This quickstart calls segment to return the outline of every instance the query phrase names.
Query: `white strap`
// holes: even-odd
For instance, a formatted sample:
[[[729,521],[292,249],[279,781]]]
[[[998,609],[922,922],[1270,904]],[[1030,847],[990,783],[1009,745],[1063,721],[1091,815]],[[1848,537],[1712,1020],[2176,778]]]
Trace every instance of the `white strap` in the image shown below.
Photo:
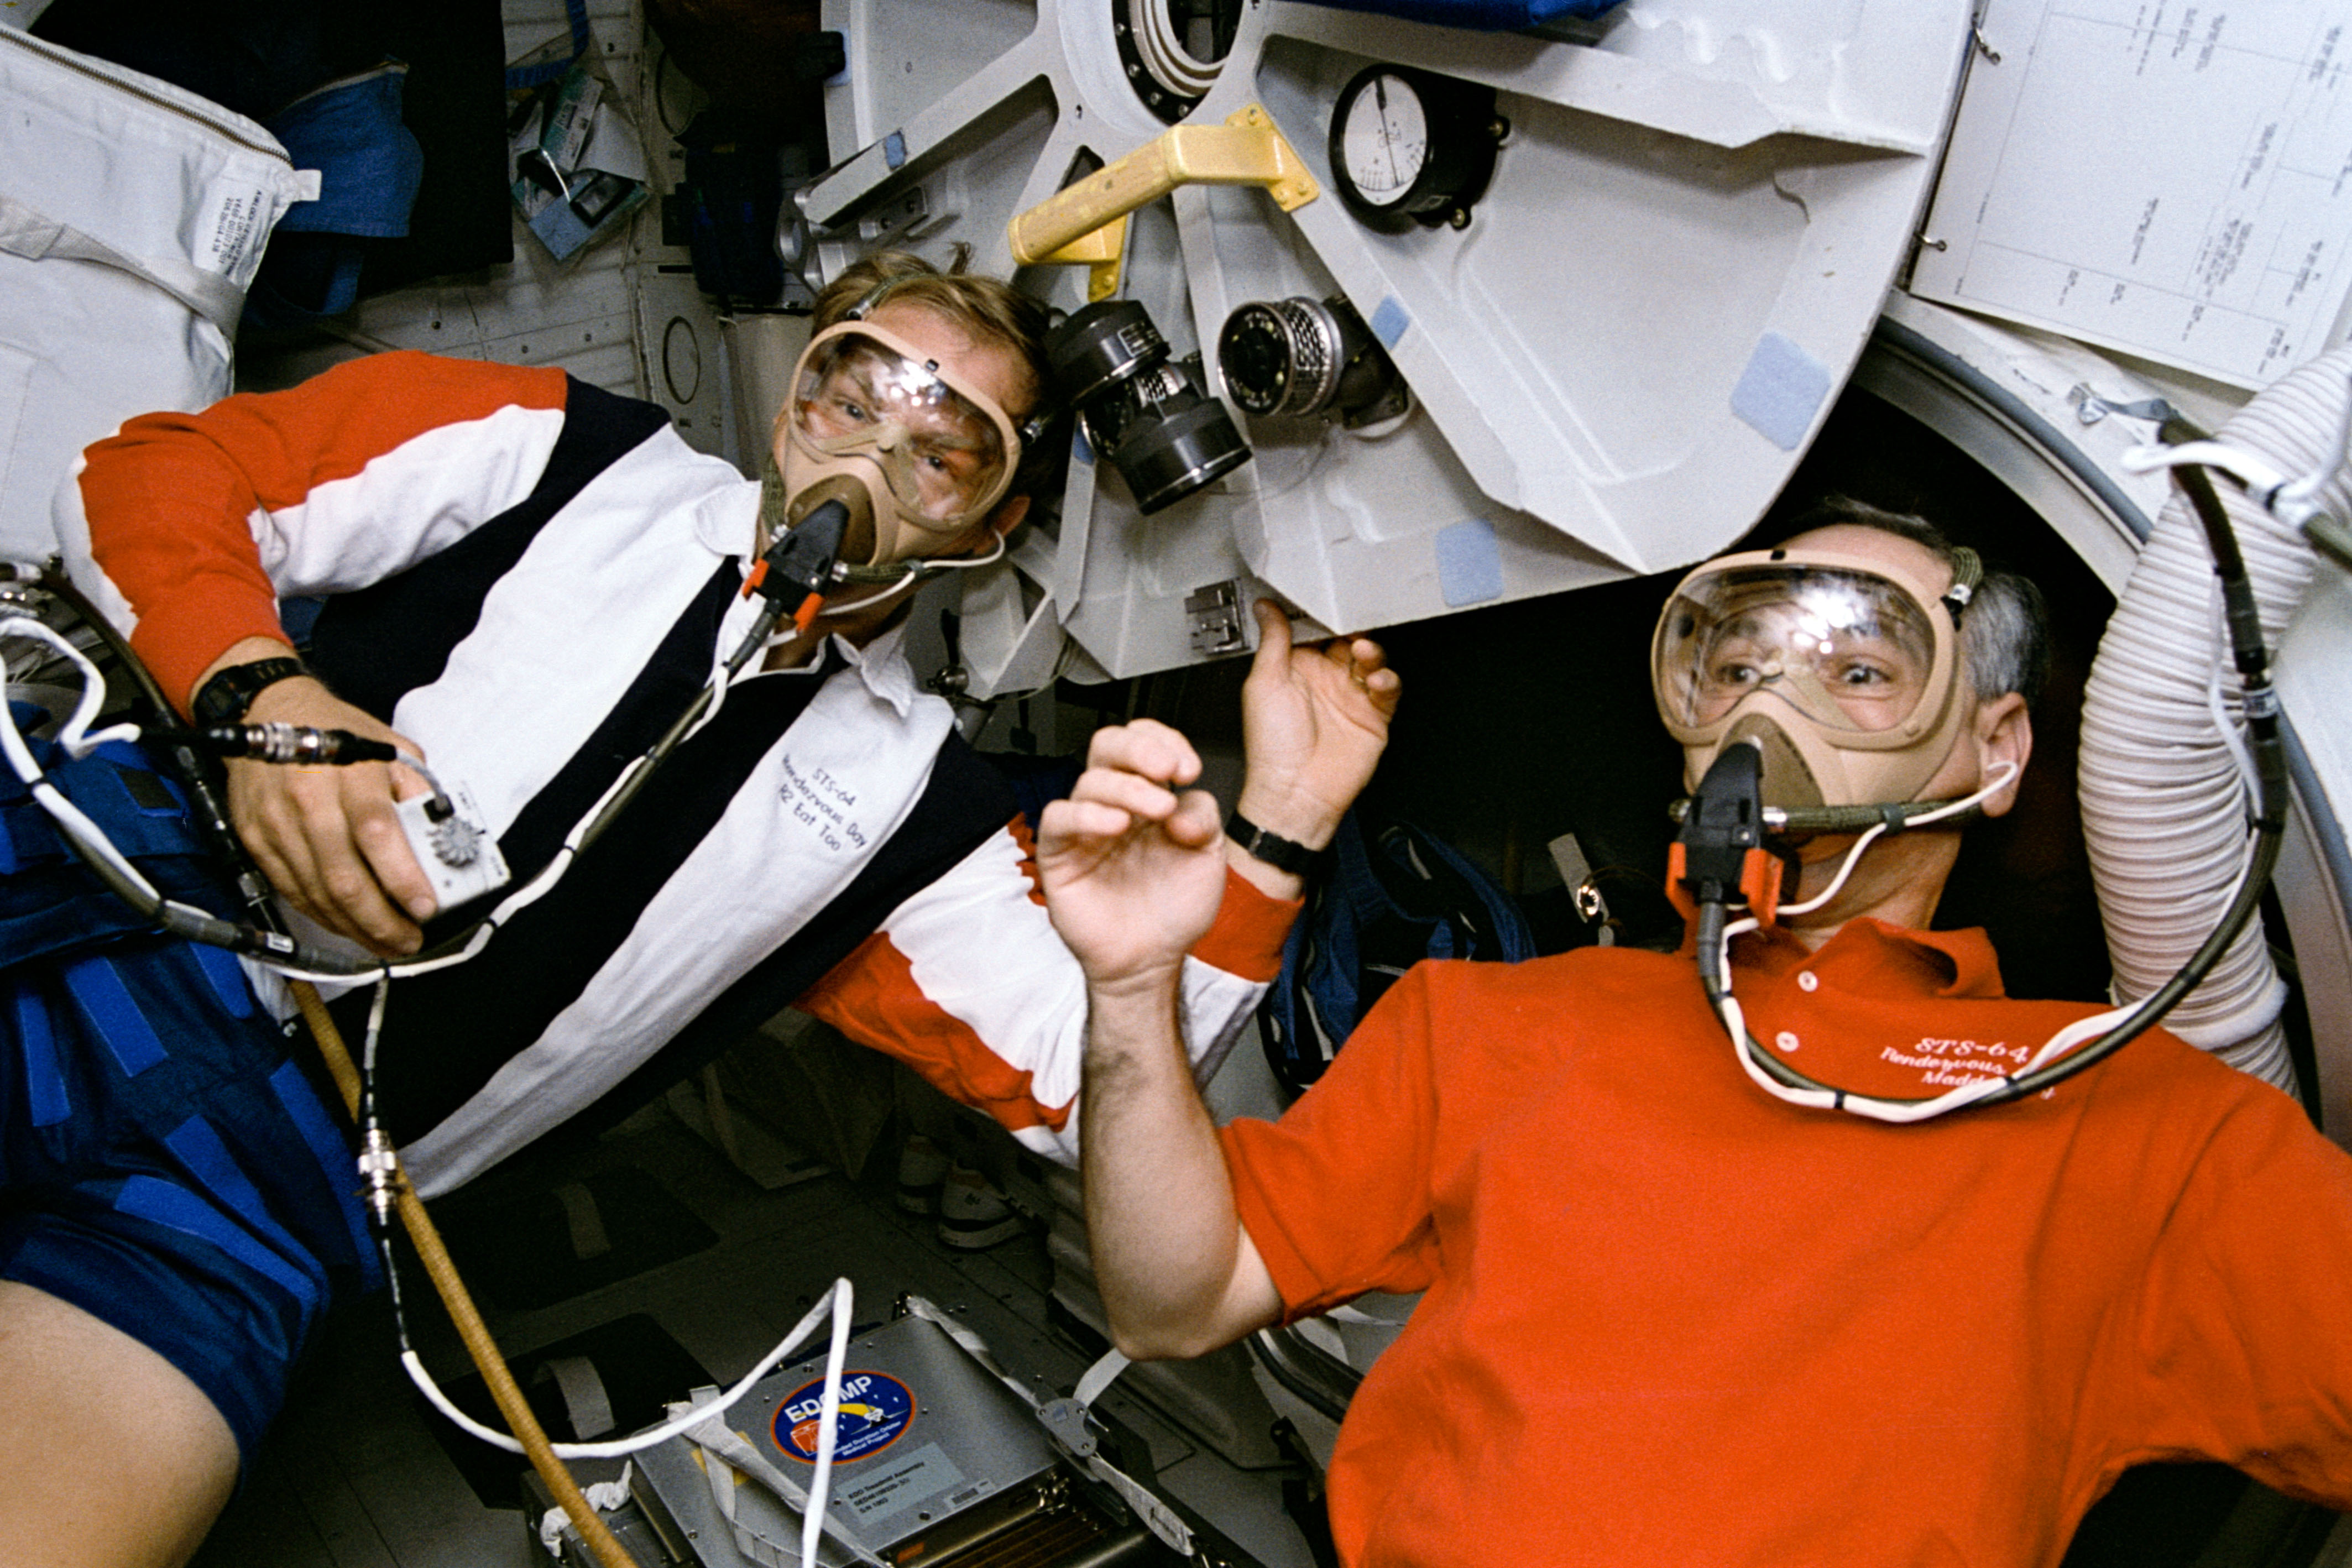
[[[758,1481],[805,1519],[808,1507],[808,1494],[772,1463],[741,1435],[727,1426],[723,1413],[716,1413],[686,1430],[683,1436],[737,1471]],[[834,1521],[827,1517],[819,1522],[823,1533],[869,1568],[887,1568],[877,1555],[843,1531]],[[780,1550],[736,1523],[738,1543],[765,1562],[769,1556],[756,1552],[750,1543],[757,1541],[772,1553]],[[716,1387],[704,1387],[693,1391],[693,1408],[714,1403],[719,1396]],[[714,1479],[713,1491],[732,1523],[735,1520],[731,1490],[722,1491]],[[797,1546],[790,1558],[778,1559],[779,1563],[797,1561]],[[671,1405],[672,1414],[684,1414],[684,1406]]]
[[[0,251],[35,261],[57,258],[90,262],[125,272],[162,290],[219,329],[225,336],[234,336],[243,309],[244,291],[222,276],[172,258],[142,259],[127,255],[85,231],[50,218],[16,197],[0,195]]]
[[[583,1261],[604,1256],[612,1251],[612,1243],[594,1196],[584,1182],[574,1181],[560,1184],[551,1190],[564,1212],[575,1257]]]
[[[1193,1554],[1193,1539],[1189,1526],[1163,1500],[1111,1464],[1088,1435],[1078,1442],[1086,1408],[1130,1363],[1114,1348],[1089,1368],[1066,1404],[1078,1407],[1071,1412],[1061,1400],[1041,1406],[1037,1394],[1005,1372],[978,1335],[920,1296],[909,1295],[902,1299],[908,1312],[933,1323],[1040,1413],[1049,1437],[1120,1496],[1164,1545],[1188,1558]],[[1071,1423],[1066,1430],[1056,1418]]]
[[[1080,1377],[1071,1396],[1081,1407],[1090,1407],[1106,1389],[1131,1364],[1129,1359],[1115,1348],[1106,1352]]]
[[[593,1361],[583,1356],[557,1357],[542,1363],[540,1380],[553,1379],[563,1400],[574,1438],[582,1440],[594,1439],[613,1431],[615,1422],[607,1390]]]

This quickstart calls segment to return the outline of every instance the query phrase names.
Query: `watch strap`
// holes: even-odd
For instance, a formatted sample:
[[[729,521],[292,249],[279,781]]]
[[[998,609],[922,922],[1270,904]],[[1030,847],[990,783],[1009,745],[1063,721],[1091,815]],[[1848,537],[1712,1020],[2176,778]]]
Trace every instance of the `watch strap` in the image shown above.
[[[230,666],[215,673],[200,687],[191,703],[192,715],[197,722],[210,726],[241,721],[251,704],[262,690],[280,680],[309,673],[301,659],[285,656]]]
[[[1282,871],[1303,878],[1311,875],[1326,858],[1326,851],[1311,848],[1257,826],[1236,810],[1228,816],[1225,826],[1228,837],[1249,855]]]

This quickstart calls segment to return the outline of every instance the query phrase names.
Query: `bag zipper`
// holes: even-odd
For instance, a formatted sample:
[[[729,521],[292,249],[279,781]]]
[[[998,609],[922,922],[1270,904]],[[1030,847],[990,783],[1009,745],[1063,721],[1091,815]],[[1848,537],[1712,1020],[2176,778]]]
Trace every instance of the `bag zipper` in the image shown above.
[[[0,37],[25,45],[37,58],[132,96],[149,104],[208,129],[245,149],[292,168],[292,161],[283,148],[272,142],[259,142],[230,121],[204,113],[188,105],[160,95],[118,75],[94,68],[76,55],[57,46],[41,44],[13,28],[0,27]]]

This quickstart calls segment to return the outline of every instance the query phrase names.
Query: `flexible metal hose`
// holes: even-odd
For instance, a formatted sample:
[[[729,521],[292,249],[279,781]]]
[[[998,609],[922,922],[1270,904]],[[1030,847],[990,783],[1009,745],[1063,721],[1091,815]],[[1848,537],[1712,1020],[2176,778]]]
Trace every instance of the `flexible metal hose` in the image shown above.
[[[2209,690],[2218,661],[2223,705],[2234,719],[2241,705],[2218,633],[2218,587],[2204,536],[2189,505],[2177,495],[2161,514],[2109,623],[2085,691],[2079,776],[2084,827],[2120,1004],[2146,998],[2175,973],[2220,920],[2245,859],[2246,793],[2238,762],[2214,717]],[[2257,921],[2242,933],[2208,977],[2165,1021],[2172,1032],[2290,1092],[2295,1081],[2279,1016],[2286,995]],[[2352,351],[2337,350],[2296,371],[2258,396],[2217,436],[2294,475],[2330,466],[2352,365]],[[2248,565],[2265,639],[2273,647],[2310,580],[2314,554],[2299,533],[2232,489],[2220,492]],[[2347,515],[2352,494],[2340,476],[2317,499],[2337,516]]]

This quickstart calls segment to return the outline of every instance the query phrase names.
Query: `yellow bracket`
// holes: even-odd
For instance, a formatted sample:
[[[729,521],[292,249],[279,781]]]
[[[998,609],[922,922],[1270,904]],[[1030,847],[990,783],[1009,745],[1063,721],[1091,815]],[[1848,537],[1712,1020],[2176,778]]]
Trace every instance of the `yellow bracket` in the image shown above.
[[[1122,214],[1113,221],[1081,236],[1041,258],[1041,265],[1087,265],[1089,268],[1087,297],[1089,303],[1108,298],[1118,289],[1123,261],[1124,247],[1131,215]]]
[[[1320,195],[1315,178],[1262,108],[1253,104],[1231,115],[1223,125],[1179,126],[1016,216],[1007,226],[1011,251],[1017,265],[1082,264],[1090,267],[1089,299],[1102,299],[1116,289],[1123,255],[1127,214],[1187,184],[1252,184],[1263,186],[1284,211],[1293,210]]]

